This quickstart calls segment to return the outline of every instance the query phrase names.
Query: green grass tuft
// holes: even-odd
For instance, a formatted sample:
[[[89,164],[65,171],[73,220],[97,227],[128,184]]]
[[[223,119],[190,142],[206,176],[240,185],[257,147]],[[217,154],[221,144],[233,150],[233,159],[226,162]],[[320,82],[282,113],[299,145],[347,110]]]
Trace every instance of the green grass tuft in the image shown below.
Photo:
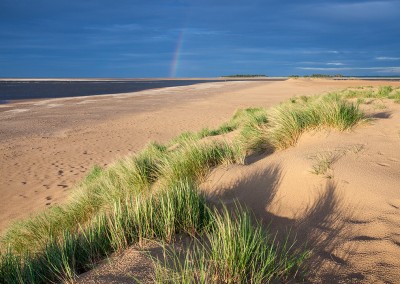
[[[283,149],[295,145],[302,133],[310,130],[324,127],[333,128],[343,131],[352,127],[364,119],[364,114],[359,109],[357,104],[351,103],[344,100],[335,95],[332,95],[323,97],[308,104],[283,104],[271,110],[269,118],[269,122],[262,131],[266,140],[277,149]]]
[[[236,209],[231,215],[225,207],[222,213],[214,212],[212,226],[207,234],[202,237],[202,241],[197,241],[185,251],[179,254],[174,250],[165,250],[164,255],[168,257],[161,260],[155,259],[154,262],[156,270],[155,283],[269,283],[275,281],[283,281],[295,278],[301,265],[308,255],[305,251],[299,252],[293,249],[293,244],[287,241],[280,245],[276,242],[275,238],[267,233],[260,224],[252,221],[249,213],[241,208]]]
[[[377,97],[386,97],[386,99],[393,90],[393,87],[391,86],[381,86],[378,91],[377,93]]]
[[[398,89],[397,88],[396,92],[395,92],[388,96],[389,99],[393,99],[396,103],[399,101],[400,101],[400,90]]]
[[[149,195],[144,193],[127,200],[115,202],[111,210],[97,215],[87,224],[81,226],[78,232],[74,233],[63,231],[60,238],[51,240],[40,253],[30,254],[20,256],[15,254],[10,250],[0,256],[0,283],[42,283],[72,281],[79,274],[93,267],[96,262],[113,252],[120,251],[129,245],[139,242],[144,239],[156,239],[171,242],[177,233],[185,232],[193,236],[199,234],[210,225],[211,213],[206,206],[205,201],[194,186],[184,181],[175,184],[168,188]]]
[[[301,96],[268,110],[261,108],[249,108],[237,111],[230,120],[215,129],[206,128],[197,133],[186,132],[171,141],[168,147],[153,142],[136,155],[120,160],[106,168],[95,166],[81,183],[74,189],[71,200],[63,205],[53,207],[28,219],[15,223],[5,234],[1,241],[0,270],[0,283],[38,283],[72,281],[76,275],[91,268],[101,259],[113,252],[122,250],[131,244],[150,239],[173,242],[176,234],[181,232],[207,240],[202,244],[195,242],[193,250],[187,250],[187,262],[177,262],[171,267],[158,264],[160,279],[167,282],[171,279],[189,283],[227,282],[225,283],[284,281],[294,276],[305,256],[294,252],[288,243],[278,244],[262,229],[260,224],[250,222],[249,213],[236,211],[232,216],[226,212],[219,213],[208,208],[203,197],[197,192],[197,186],[215,166],[233,163],[242,163],[249,150],[256,151],[283,149],[295,145],[301,135],[306,131],[324,128],[333,128],[343,131],[351,128],[364,120],[365,116],[358,106],[368,98],[388,98],[400,103],[400,88],[385,87],[377,88],[367,88],[349,89],[338,93],[311,97]],[[202,138],[228,133],[238,129],[238,137],[232,142],[221,142]],[[323,173],[329,170],[329,159],[325,159],[314,171]],[[168,276],[163,271],[171,272]]]
[[[321,152],[323,153],[319,153],[314,156],[310,157],[314,162],[312,166],[312,173],[318,175],[325,175],[326,177],[330,176],[327,172],[331,170],[332,163],[333,164],[337,158],[337,154],[336,154],[332,152]]]
[[[158,163],[166,151],[164,146],[153,143],[147,146],[143,151],[136,156],[130,157],[117,162],[108,169],[102,169],[95,167],[78,187],[73,192],[70,202],[63,205],[53,207],[48,210],[42,212],[31,218],[14,223],[6,232],[2,239],[3,246],[8,247],[12,247],[15,252],[20,253],[27,251],[35,252],[44,247],[51,239],[56,238],[65,230],[72,232],[77,230],[77,223],[84,223],[89,220],[100,211],[107,210],[110,205],[119,200],[122,200],[138,192],[149,189],[150,185],[154,182],[158,175]]]
[[[102,173],[104,169],[98,165],[95,165],[89,172],[85,178],[82,182],[83,183],[89,183],[97,179]]]
[[[187,131],[188,132],[184,132],[179,135],[171,140],[170,144],[172,145],[177,144],[181,144],[181,142],[188,140],[197,140],[199,139],[199,135],[193,132]]]
[[[266,122],[266,110],[262,108],[248,108],[242,109],[236,111],[231,120],[222,124],[219,128],[211,130],[208,128],[204,128],[196,134],[197,138],[201,139],[206,137],[219,135],[231,132],[242,126],[255,121],[262,122]],[[187,137],[189,139],[193,137]],[[184,138],[180,141],[185,140]]]
[[[237,162],[240,158],[240,152],[233,146],[223,142],[222,143],[214,142],[207,143],[200,141],[192,140],[188,140],[183,143],[180,148],[161,161],[160,166],[160,173],[168,184],[184,179],[188,179],[194,182],[203,180],[211,168],[221,164],[227,164]]]

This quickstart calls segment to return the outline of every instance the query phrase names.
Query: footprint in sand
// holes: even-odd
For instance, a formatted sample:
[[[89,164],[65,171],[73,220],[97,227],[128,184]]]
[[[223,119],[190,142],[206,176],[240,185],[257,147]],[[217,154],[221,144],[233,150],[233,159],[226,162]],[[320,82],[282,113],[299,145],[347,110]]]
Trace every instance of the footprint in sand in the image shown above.
[[[393,200],[389,202],[388,201],[388,205],[395,209],[400,209],[400,200]]]
[[[378,165],[384,167],[389,167],[390,165],[386,163],[375,163]]]
[[[346,260],[337,256],[332,252],[325,251],[321,251],[320,254],[323,257],[339,264],[345,265],[347,264]]]
[[[348,223],[355,224],[367,224],[371,222],[372,221],[362,220],[350,219],[352,220],[347,220]]]
[[[352,240],[357,241],[374,241],[381,240],[380,238],[372,237],[364,235],[360,235],[362,236],[357,236],[353,238],[352,239]]]

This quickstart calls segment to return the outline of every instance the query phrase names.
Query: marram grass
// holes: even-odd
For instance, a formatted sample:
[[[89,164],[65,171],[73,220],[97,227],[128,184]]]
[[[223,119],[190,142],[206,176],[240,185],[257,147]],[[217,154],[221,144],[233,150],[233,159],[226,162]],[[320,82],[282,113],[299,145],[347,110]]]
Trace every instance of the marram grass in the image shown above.
[[[244,122],[240,132],[239,141],[239,145],[241,145],[242,149],[246,152],[250,150],[254,150],[258,152],[261,152],[265,150],[270,146],[268,141],[265,138],[262,130],[264,125],[268,124],[268,118],[267,111],[262,109],[256,109],[249,109],[246,113],[246,121]]]
[[[138,243],[145,239],[154,239],[171,242],[177,233],[185,232],[191,235],[199,234],[202,230],[208,226],[211,219],[211,215],[203,197],[198,192],[194,186],[187,182],[180,182],[168,188],[149,195],[141,194],[129,200],[115,202],[109,212],[98,214],[88,223],[81,227],[74,234],[64,230],[60,237],[52,240],[38,253],[21,255],[14,254],[10,249],[1,255],[0,266],[0,283],[44,283],[66,281],[71,281],[79,274],[93,267],[96,262],[113,252],[122,250],[131,244]]]
[[[117,162],[107,169],[103,169],[96,167],[92,170],[84,181],[75,188],[69,203],[53,207],[40,213],[33,217],[13,224],[5,234],[2,239],[2,243],[7,247],[12,247],[14,252],[21,253],[28,250],[34,252],[41,249],[46,243],[66,230],[72,232],[77,229],[77,224],[86,222],[99,212],[107,210],[110,205],[115,201],[122,200],[144,190],[148,190],[157,177],[158,173],[158,162],[165,151],[165,148],[156,144],[152,143],[136,156],[129,157]]]
[[[308,254],[305,250],[299,251],[294,249],[293,242],[289,243],[287,238],[282,245],[258,223],[253,221],[249,213],[238,206],[232,214],[225,208],[220,212],[214,211],[211,225],[207,233],[202,237],[201,241],[197,239],[182,252],[178,253],[174,248],[164,249],[164,259],[153,259],[155,270],[155,283],[264,283],[288,281],[297,277],[303,261],[307,258]]]
[[[240,109],[236,111],[230,120],[224,123],[219,127],[215,129],[204,128],[197,133],[188,131],[189,132],[184,132],[179,135],[171,140],[171,144],[179,144],[184,143],[188,140],[199,140],[206,137],[214,136],[228,133],[233,131],[241,127],[246,124],[255,120],[261,121],[265,120],[266,116],[266,110],[263,108],[247,108],[245,109]]]
[[[294,103],[284,103],[271,109],[268,113],[268,122],[261,125],[250,125],[248,130],[242,132],[242,139],[250,146],[254,148],[271,147],[275,149],[284,149],[295,145],[302,134],[307,131],[322,128],[334,128],[342,131],[349,129],[362,121],[365,117],[363,113],[359,108],[357,104],[349,102],[335,95],[326,95],[326,96],[304,102]]]
[[[172,243],[176,234],[184,232],[193,237],[197,236],[207,240],[204,244],[196,243],[195,250],[186,252],[189,260],[173,268],[171,276],[178,276],[183,283],[196,282],[257,283],[277,279],[286,279],[295,275],[305,255],[292,253],[289,244],[278,244],[256,223],[251,224],[245,212],[237,212],[235,219],[226,212],[222,214],[208,208],[204,199],[197,191],[197,186],[207,175],[212,168],[221,164],[242,163],[248,150],[282,149],[295,145],[303,132],[321,128],[349,129],[366,119],[356,103],[350,100],[357,98],[360,103],[369,98],[390,99],[400,102],[400,88],[382,87],[380,88],[363,88],[315,97],[305,97],[295,98],[272,109],[252,108],[237,111],[231,119],[216,129],[204,129],[198,133],[188,132],[172,140],[169,147],[154,143],[150,144],[140,153],[116,162],[107,168],[95,167],[83,181],[77,185],[70,201],[12,225],[2,238],[0,252],[0,283],[42,283],[72,281],[79,274],[93,267],[99,260],[116,251],[120,251],[130,245],[150,238]],[[203,138],[230,132],[238,130],[236,139],[232,142],[219,142]],[[159,266],[158,281],[163,269],[172,268]]]
[[[236,162],[240,159],[240,152],[238,148],[225,142],[204,141],[203,143],[190,139],[180,142],[182,146],[159,162],[160,174],[167,183],[173,183],[179,180],[186,179],[193,181],[202,181],[208,173],[212,167],[222,164],[228,164]]]

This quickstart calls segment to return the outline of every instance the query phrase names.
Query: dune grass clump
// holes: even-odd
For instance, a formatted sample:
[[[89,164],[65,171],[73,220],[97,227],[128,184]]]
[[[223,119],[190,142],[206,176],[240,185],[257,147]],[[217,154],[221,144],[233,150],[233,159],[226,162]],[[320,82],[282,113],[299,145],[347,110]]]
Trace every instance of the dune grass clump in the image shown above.
[[[211,227],[201,240],[197,240],[183,252],[178,253],[173,249],[165,249],[165,259],[154,259],[155,270],[155,283],[268,283],[276,281],[280,282],[295,278],[302,264],[307,257],[307,251],[296,251],[293,247],[293,243],[289,244],[287,240],[282,244],[278,244],[275,238],[266,232],[259,223],[253,222],[249,212],[240,208],[231,213],[225,207],[222,212],[214,211]]]
[[[176,144],[180,144],[185,141],[190,140],[199,140],[199,136],[197,133],[189,131],[185,131],[187,132],[184,132],[179,135],[171,140],[170,144],[171,146]]]
[[[197,133],[187,131],[171,141],[167,146],[151,143],[141,153],[116,162],[106,168],[94,167],[87,177],[75,188],[72,198],[68,203],[53,207],[29,219],[15,223],[5,234],[2,240],[0,260],[0,283],[38,283],[70,281],[78,274],[89,269],[99,260],[134,243],[140,243],[147,239],[154,239],[166,242],[173,242],[175,234],[183,232],[193,237],[198,236],[205,243],[195,242],[194,250],[187,250],[187,260],[172,267],[159,264],[157,278],[166,281],[213,283],[256,283],[287,279],[295,275],[305,255],[294,253],[288,244],[278,244],[257,224],[251,222],[247,214],[239,211],[232,215],[225,212],[220,213],[209,209],[197,190],[197,185],[202,182],[213,167],[224,164],[243,163],[248,150],[284,149],[294,145],[304,131],[325,128],[348,130],[366,118],[356,103],[347,98],[390,98],[400,101],[399,89],[383,88],[376,90],[371,88],[313,97],[299,97],[268,110],[261,108],[249,108],[237,111],[230,120],[216,129],[204,129]],[[228,133],[238,129],[238,137],[232,142],[219,142],[215,139],[202,139],[207,137]],[[323,168],[317,170],[325,171],[330,166],[326,162]]]
[[[172,140],[170,144],[179,144],[184,143],[188,140],[199,140],[206,137],[215,136],[223,134],[229,133],[250,122],[256,120],[265,120],[266,114],[266,110],[263,108],[248,108],[244,109],[240,109],[235,112],[232,118],[228,121],[224,123],[219,127],[215,129],[203,128],[198,133],[192,132],[184,132]]]
[[[240,150],[234,146],[224,142],[220,143],[216,142],[201,142],[189,139],[182,143],[180,148],[173,152],[160,163],[160,174],[168,184],[184,179],[188,179],[193,182],[198,181],[202,181],[211,168],[224,163],[227,164],[233,163],[240,160]]]
[[[158,170],[159,172],[158,166],[160,161],[166,154],[167,150],[166,146],[152,142],[145,149],[132,159],[127,161],[125,166],[123,162],[121,165],[123,171],[127,176],[132,174],[131,180],[128,184],[128,186],[132,184],[133,185],[143,189],[148,189],[154,181],[158,178],[159,175]]]
[[[400,88],[398,87],[386,86],[381,86],[377,88],[376,87],[368,86],[370,87],[354,88],[348,89],[338,93],[341,97],[348,99],[349,98],[358,98],[369,99],[367,98],[374,99],[398,99],[398,97],[400,93]]]
[[[231,132],[246,124],[251,123],[255,121],[264,122],[266,121],[266,110],[263,108],[247,108],[245,109],[240,109],[235,112],[233,116],[229,121],[224,123],[218,128],[214,130],[210,130],[207,128],[205,128],[199,132],[198,136],[201,138],[219,135]]]
[[[393,99],[395,103],[400,103],[400,89],[398,89],[400,88],[396,89],[396,92],[392,92],[388,97],[389,99]]]
[[[129,157],[117,162],[107,169],[103,169],[96,165],[88,175],[77,187],[72,194],[70,202],[63,205],[55,206],[32,217],[15,223],[8,229],[2,239],[2,243],[13,248],[14,252],[21,253],[27,250],[34,251],[39,250],[49,242],[52,238],[56,238],[62,232],[66,230],[72,232],[77,229],[76,223],[83,223],[89,220],[96,214],[101,211],[107,210],[110,205],[119,200],[122,200],[138,192],[149,189],[150,185],[154,182],[158,174],[158,164],[165,151],[165,147],[151,142],[142,152],[135,156]]]
[[[273,147],[278,149],[282,149],[286,148],[295,144],[300,136],[305,130],[307,126],[311,121],[312,117],[306,117],[310,114],[305,111],[305,107],[296,105],[293,106],[283,105],[278,107],[277,107],[270,112],[270,124],[262,128],[265,140],[270,142]]]
[[[143,193],[130,200],[118,201],[113,204],[112,210],[98,214],[87,224],[82,225],[77,232],[71,233],[65,230],[59,238],[51,240],[41,252],[33,254],[18,255],[9,250],[0,257],[0,283],[44,283],[66,281],[71,281],[79,274],[93,267],[96,262],[113,252],[120,251],[130,245],[145,239],[155,239],[170,242],[177,233],[185,232],[193,236],[200,233],[208,226],[211,219],[210,212],[203,198],[195,187],[187,182],[180,182],[168,188],[153,194],[147,195]]]
[[[391,92],[393,91],[393,87],[391,86],[382,86],[378,89],[377,96],[380,97],[388,97]]]
[[[243,125],[250,122],[250,123],[255,121],[258,122],[266,121],[267,111],[265,108],[248,108],[244,109],[241,109],[237,110],[230,121],[233,124],[239,125]]]
[[[364,98],[372,98],[375,96],[373,88],[363,88],[361,89],[355,89],[357,90],[352,89],[346,90],[341,92],[341,96],[344,98],[348,99],[357,98],[359,99]]]
[[[204,128],[198,133],[198,137],[201,139],[202,138],[211,136],[215,136],[228,133],[233,131],[238,127],[235,127],[235,125],[227,123],[223,123],[219,128],[215,129]]]
[[[285,149],[295,145],[302,134],[307,131],[323,128],[332,128],[341,131],[348,130],[366,119],[365,113],[359,108],[359,104],[366,103],[366,99],[385,98],[394,100],[394,102],[400,103],[400,88],[394,88],[390,86],[382,86],[377,89],[372,87],[349,89],[336,93],[330,93],[325,95],[312,97],[302,96],[292,98],[278,106],[270,109],[267,117],[267,111],[263,110],[265,117],[265,121],[256,121],[249,119],[242,125],[239,140],[244,150],[255,150],[259,152],[272,149]],[[357,98],[356,102],[348,101],[353,98]],[[257,111],[262,113],[262,109]]]
[[[265,139],[264,127],[262,125],[252,124],[246,124],[242,129],[240,133],[239,143],[246,152],[250,151],[254,151],[258,153],[260,153],[266,150],[271,147],[269,141]]]
[[[156,281],[163,283],[260,283],[278,279],[284,280],[295,277],[307,255],[304,251],[299,252],[286,242],[280,245],[257,223],[253,223],[248,212],[238,209],[232,215],[226,209],[221,213],[208,207],[205,200],[191,183],[186,181],[153,193],[149,195],[144,192],[130,200],[115,202],[111,211],[98,214],[88,224],[82,225],[77,233],[64,232],[60,238],[52,240],[39,254],[16,255],[10,250],[0,256],[0,283],[32,283],[71,282],[80,274],[92,268],[98,261],[116,251],[120,251],[132,244],[153,239],[170,243],[174,240],[174,236],[179,233],[185,233],[195,238],[195,251],[188,251],[185,263],[171,268],[166,266],[161,262],[156,262]],[[205,244],[199,243],[199,239],[205,240]]]
[[[324,127],[337,129],[341,131],[349,129],[364,119],[364,114],[359,108],[357,104],[349,102],[336,95],[328,95],[318,99],[314,99],[310,102],[291,104],[286,103],[274,108],[269,112],[268,123],[263,126],[260,131],[260,136],[276,149],[283,149],[294,146],[303,132]]]
[[[240,159],[240,149],[226,143],[201,143],[196,140],[186,139],[179,148],[171,152],[166,152],[166,147],[152,143],[136,156],[119,161],[107,169],[95,168],[74,192],[70,203],[54,207],[26,220],[15,223],[6,233],[2,240],[4,245],[12,247],[14,252],[21,253],[28,250],[33,252],[39,251],[49,243],[53,238],[57,238],[63,231],[67,230],[72,233],[78,230],[77,223],[83,224],[100,212],[107,211],[113,203],[150,190],[150,186],[158,179],[165,181],[168,186],[180,181],[186,180],[195,183],[204,178],[211,168],[222,163],[232,163]]]
[[[319,153],[314,156],[310,157],[314,162],[312,166],[312,168],[311,172],[316,175],[323,175],[328,178],[332,176],[331,175],[327,173],[331,170],[332,163],[333,164],[337,159],[338,154],[331,152],[322,152],[320,153]]]
[[[246,119],[243,124],[241,128],[239,139],[239,144],[245,152],[252,150],[259,152],[263,151],[269,147],[269,143],[264,139],[264,135],[262,130],[263,126],[268,123],[268,117],[266,109],[252,109],[253,111],[246,114]]]
[[[400,87],[394,88],[391,86],[382,86],[375,92],[375,96],[373,97],[380,98],[385,98],[394,100],[395,103],[400,103]]]
[[[321,102],[317,102],[313,105],[311,105],[311,112],[315,114],[316,118],[314,122],[318,128],[318,126],[334,128],[343,131],[351,128],[360,122],[361,122],[364,117],[364,113],[360,110],[358,105],[354,103],[348,102],[340,98],[339,96],[334,95],[331,97],[327,96],[322,98]]]

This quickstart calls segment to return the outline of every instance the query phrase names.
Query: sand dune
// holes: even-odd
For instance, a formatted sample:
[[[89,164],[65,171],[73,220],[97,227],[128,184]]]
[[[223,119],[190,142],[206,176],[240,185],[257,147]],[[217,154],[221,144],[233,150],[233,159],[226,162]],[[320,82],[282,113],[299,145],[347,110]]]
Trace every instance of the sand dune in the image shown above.
[[[222,202],[228,205],[238,201],[250,208],[267,225],[275,232],[282,236],[290,231],[300,244],[306,243],[312,251],[312,256],[308,264],[311,272],[310,281],[314,283],[395,283],[399,277],[400,263],[398,256],[400,252],[400,105],[385,101],[387,109],[383,112],[367,106],[366,110],[374,119],[349,132],[326,131],[305,133],[296,146],[270,155],[258,155],[249,160],[245,165],[222,166],[213,170],[201,187],[210,201]],[[133,283],[131,278],[118,278],[122,275],[133,275],[151,283],[148,277],[150,263],[137,248],[132,248],[121,256],[81,276],[80,283],[118,283]],[[328,157],[332,162],[324,173],[315,174],[315,166]],[[146,277],[142,276],[143,268],[133,265],[138,259],[142,259],[142,263],[146,263]]]
[[[301,242],[307,242],[317,257],[312,259],[316,282],[337,281],[361,281],[365,283],[394,283],[400,275],[399,247],[400,225],[400,135],[400,105],[388,102],[387,117],[379,118],[357,128],[353,132],[341,133],[333,131],[327,132],[310,133],[303,135],[297,146],[263,158],[249,165],[216,169],[203,186],[207,194],[228,203],[238,199],[253,209],[257,216],[281,231],[293,228]],[[322,153],[333,160],[329,170],[326,174],[316,175],[312,170]]]
[[[314,282],[396,282],[399,276],[400,228],[400,105],[383,100],[378,110],[376,105],[364,106],[375,119],[368,123],[357,127],[354,131],[341,133],[333,131],[304,134],[295,147],[269,155],[255,157],[242,166],[238,165],[216,168],[201,187],[209,198],[231,204],[237,199],[252,209],[264,222],[280,232],[295,231],[300,242],[306,241],[314,252],[311,265]],[[225,82],[141,92],[133,94],[94,97],[84,98],[48,100],[44,103],[28,102],[11,105],[0,111],[1,126],[0,151],[2,158],[1,168],[2,178],[0,189],[3,197],[0,212],[0,230],[4,228],[9,222],[63,201],[68,197],[70,188],[95,164],[106,165],[117,158],[139,150],[149,141],[165,142],[183,131],[216,126],[228,119],[237,108],[256,106],[269,107],[295,95],[311,95],[352,86],[373,85],[395,85],[400,83],[351,81],[311,80],[289,80],[284,82]],[[112,267],[120,267],[111,271],[100,268],[88,273],[81,281],[99,283],[118,279],[128,283],[132,278],[118,278],[137,262],[138,252],[133,249],[123,257],[112,262]],[[315,166],[327,160],[331,161],[329,167],[322,173],[316,174]],[[17,109],[30,109],[23,113]]]

